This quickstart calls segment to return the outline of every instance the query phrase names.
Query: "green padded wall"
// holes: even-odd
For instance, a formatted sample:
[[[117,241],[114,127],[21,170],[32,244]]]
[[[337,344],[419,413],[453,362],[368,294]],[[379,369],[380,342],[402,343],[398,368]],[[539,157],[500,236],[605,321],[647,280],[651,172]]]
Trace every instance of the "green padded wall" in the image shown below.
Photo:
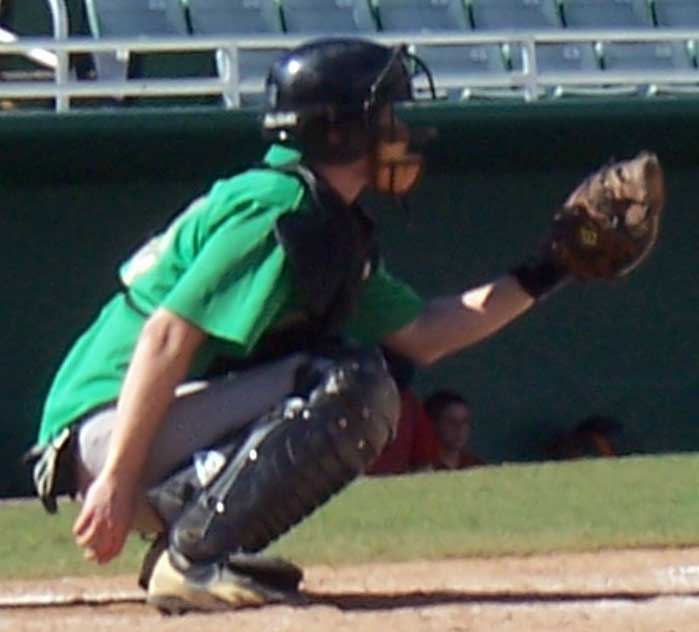
[[[699,296],[697,272],[699,234],[695,210],[698,149],[692,140],[699,131],[699,104],[695,101],[665,101],[428,107],[404,113],[412,123],[436,125],[441,137],[428,153],[430,170],[406,211],[378,201],[386,256],[391,267],[427,295],[461,290],[503,272],[534,249],[544,233],[551,212],[585,173],[612,156],[625,157],[645,147],[656,149],[667,168],[669,201],[660,243],[650,259],[632,277],[609,286],[570,287],[546,301],[500,335],[418,374],[416,388],[422,395],[441,385],[459,389],[473,401],[475,412],[475,449],[492,462],[543,458],[546,441],[587,413],[617,415],[625,424],[619,443],[623,452],[648,453],[699,449],[696,419],[698,336],[695,323]],[[254,113],[201,110],[108,111],[62,115],[41,114],[0,116],[2,207],[3,326],[1,375],[4,395],[0,403],[1,496],[23,494],[30,490],[28,474],[19,466],[19,455],[33,440],[44,394],[65,349],[116,286],[115,270],[124,255],[213,180],[258,159],[263,148]]]

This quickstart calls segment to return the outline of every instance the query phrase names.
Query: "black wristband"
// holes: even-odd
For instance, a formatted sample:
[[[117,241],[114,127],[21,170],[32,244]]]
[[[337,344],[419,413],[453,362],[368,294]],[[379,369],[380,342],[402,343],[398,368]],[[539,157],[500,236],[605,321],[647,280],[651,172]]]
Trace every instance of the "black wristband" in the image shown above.
[[[551,258],[541,258],[523,263],[511,270],[510,274],[514,276],[524,291],[537,301],[541,300],[567,283],[572,278],[566,269],[558,265]]]

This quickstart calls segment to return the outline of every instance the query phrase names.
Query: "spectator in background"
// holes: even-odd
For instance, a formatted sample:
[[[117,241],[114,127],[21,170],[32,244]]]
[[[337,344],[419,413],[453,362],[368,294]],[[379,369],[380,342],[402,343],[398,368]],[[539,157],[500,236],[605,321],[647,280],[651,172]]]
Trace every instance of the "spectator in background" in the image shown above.
[[[573,429],[560,435],[549,446],[549,453],[552,459],[569,459],[591,457],[614,457],[618,455],[613,443],[613,437],[621,431],[623,426],[618,420],[612,417],[600,415],[591,415],[580,420]]]
[[[444,390],[438,391],[429,397],[424,405],[408,387],[401,390],[401,415],[395,440],[386,448],[368,471],[369,475],[397,474],[428,470],[460,469],[485,464],[483,460],[469,452],[468,448],[472,427],[472,417],[470,407],[464,398],[455,392]]]
[[[472,415],[471,406],[463,396],[451,390],[438,390],[424,401],[424,408],[431,422],[430,431],[417,437],[414,461],[416,469],[462,469],[486,464],[484,460],[470,452],[469,448],[472,432]]]

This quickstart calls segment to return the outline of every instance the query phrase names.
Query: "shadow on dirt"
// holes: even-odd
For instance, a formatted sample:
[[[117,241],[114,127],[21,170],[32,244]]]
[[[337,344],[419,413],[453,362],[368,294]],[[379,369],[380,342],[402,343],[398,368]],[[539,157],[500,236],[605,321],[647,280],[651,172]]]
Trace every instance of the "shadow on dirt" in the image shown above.
[[[305,609],[321,606],[335,608],[342,611],[387,611],[449,605],[481,605],[576,604],[610,602],[624,602],[639,603],[661,598],[679,597],[692,599],[699,598],[699,592],[676,591],[620,592],[538,592],[534,591],[506,592],[444,591],[415,591],[384,593],[326,593],[302,591],[281,604],[300,609]],[[79,607],[100,608],[140,606],[147,608],[143,594],[139,595],[102,596],[95,598],[85,595],[43,602],[29,599],[0,605],[0,613],[13,610],[62,609]],[[251,607],[240,610],[253,610],[258,607]]]
[[[503,604],[525,605],[529,603],[577,603],[608,601],[644,602],[654,599],[678,596],[686,598],[699,598],[699,592],[692,593],[682,592],[608,592],[590,593],[556,592],[545,593],[537,592],[484,592],[462,591],[433,591],[427,592],[415,591],[403,593],[374,593],[370,594],[342,593],[328,594],[308,592],[302,593],[293,605],[299,607],[328,606],[347,611],[389,610],[406,608],[427,607],[444,605]]]

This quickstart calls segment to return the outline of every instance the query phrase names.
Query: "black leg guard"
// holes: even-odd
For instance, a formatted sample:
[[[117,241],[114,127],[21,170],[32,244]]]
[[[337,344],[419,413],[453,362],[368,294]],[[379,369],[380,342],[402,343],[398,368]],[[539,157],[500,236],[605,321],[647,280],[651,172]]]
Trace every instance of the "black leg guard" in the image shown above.
[[[306,396],[288,398],[282,406],[254,424],[244,439],[217,451],[226,455],[226,463],[213,481],[186,505],[175,503],[174,510],[180,516],[171,524],[170,547],[174,558],[181,556],[195,564],[213,561],[237,552],[253,553],[261,550],[309,514],[366,470],[395,433],[400,404],[397,390],[379,351],[350,352],[326,368]],[[172,493],[155,490],[150,499],[162,513],[173,510]],[[176,496],[186,492],[184,480],[192,481],[192,474],[175,483]]]

